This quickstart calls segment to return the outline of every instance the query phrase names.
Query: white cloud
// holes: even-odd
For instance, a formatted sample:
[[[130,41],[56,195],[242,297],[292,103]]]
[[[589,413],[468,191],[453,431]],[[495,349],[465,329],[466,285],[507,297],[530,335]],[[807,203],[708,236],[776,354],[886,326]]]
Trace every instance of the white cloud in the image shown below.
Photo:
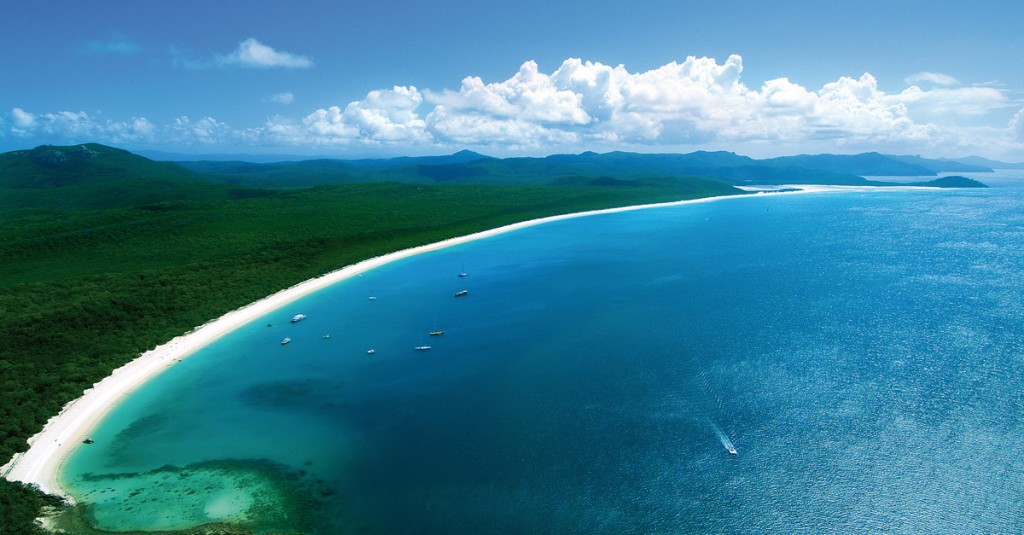
[[[155,126],[146,118],[133,118],[128,121],[103,121],[95,118],[83,111],[76,112],[66,111],[51,113],[35,114],[16,107],[11,110],[10,117],[13,123],[9,133],[19,137],[43,137],[70,142],[104,141],[111,143],[120,143],[150,139],[155,132]]]
[[[377,90],[369,92],[363,100],[350,102],[343,111],[337,106],[317,110],[306,117],[303,121],[314,142],[327,143],[338,143],[355,140],[370,144],[415,144],[431,142],[431,137],[426,131],[426,122],[418,116],[417,110],[424,98],[414,86],[396,86],[389,90]]]
[[[539,72],[536,62],[528,61],[522,65],[519,71],[510,79],[497,84],[484,84],[479,77],[468,77],[464,79],[459,92],[447,91],[431,95],[430,99],[434,104],[444,105],[447,109],[475,113],[482,113],[490,116],[508,118],[514,117],[525,121],[546,124],[581,125],[589,123],[592,119],[582,107],[581,95],[573,91],[560,87],[548,76]]]
[[[899,93],[888,97],[890,101],[904,104],[912,109],[916,117],[925,118],[929,120],[938,119],[950,115],[975,116],[984,115],[996,110],[1005,108],[1010,105],[1009,98],[997,88],[986,87],[938,88],[926,91],[916,86],[912,86]]]
[[[177,143],[192,145],[196,144],[205,145],[214,145],[238,141],[240,137],[237,131],[225,123],[208,116],[193,120],[187,116],[181,116],[174,119],[168,128],[172,136],[176,138]]]
[[[283,104],[291,104],[294,100],[294,94],[290,92],[280,92],[282,93],[277,93],[266,98],[265,100],[269,102]]]
[[[424,90],[409,85],[371,91],[362,98],[342,105],[326,106],[301,116],[275,116],[252,128],[235,128],[208,116],[195,120],[183,116],[162,127],[145,122],[100,122],[80,111],[37,115],[16,107],[8,115],[3,127],[7,134],[22,137],[95,135],[98,141],[112,138],[161,140],[167,144],[275,147],[327,147],[332,151],[380,150],[384,153],[434,152],[472,147],[503,154],[595,150],[686,151],[700,149],[723,149],[767,155],[807,152],[855,152],[872,150],[952,156],[973,153],[999,158],[1024,151],[1024,110],[1013,113],[1008,108],[1017,106],[1006,89],[984,85],[923,87],[914,84],[899,92],[882,91],[875,77],[867,73],[854,77],[843,76],[814,90],[781,77],[752,88],[743,83],[743,58],[734,54],[721,63],[711,58],[691,57],[643,72],[570,57],[549,74],[529,60],[507,79],[490,82],[468,75],[456,89]],[[291,93],[280,93],[265,100],[287,104],[295,99]]]
[[[961,82],[955,78],[949,75],[941,73],[924,71],[908,76],[904,81],[908,84],[913,84],[928,83],[937,85],[948,86],[957,85]]]
[[[14,134],[25,134],[29,133],[34,129],[36,121],[35,115],[20,108],[16,107],[12,109],[11,114],[14,124]]]
[[[313,66],[312,60],[307,57],[286,52],[278,51],[269,46],[263,44],[252,37],[241,42],[236,50],[225,56],[218,56],[217,61],[220,65],[231,66],[237,66],[251,68],[308,68]]]
[[[435,107],[426,114],[430,132],[441,142],[489,144],[505,143],[528,147],[549,143],[662,145],[671,146],[716,142],[723,145],[754,141],[793,141],[846,139],[861,143],[921,140],[934,133],[934,125],[916,123],[909,115],[910,95],[894,98],[879,90],[875,78],[867,74],[858,79],[844,77],[813,92],[784,78],[767,81],[756,91],[741,83],[742,58],[734,54],[721,64],[710,58],[691,57],[645,72],[631,73],[622,66],[614,67],[573,58],[565,61],[551,76],[539,72],[534,62],[527,62],[507,81],[485,84],[475,76],[464,79],[459,91],[427,92],[427,100]],[[951,93],[931,100],[941,103],[972,96],[965,93]]]
[[[1009,122],[1009,128],[1015,141],[1024,143],[1024,108],[1020,108]]]

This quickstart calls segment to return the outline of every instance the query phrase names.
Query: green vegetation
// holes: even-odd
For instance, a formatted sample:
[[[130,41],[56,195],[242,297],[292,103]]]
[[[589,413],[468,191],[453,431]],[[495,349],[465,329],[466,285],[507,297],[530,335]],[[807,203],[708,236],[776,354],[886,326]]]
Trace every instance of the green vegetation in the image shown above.
[[[98,145],[49,147],[0,155],[0,307],[0,338],[5,342],[0,364],[0,458],[5,462],[69,401],[136,355],[236,308],[304,280],[372,256],[537,217],[600,208],[741,193],[724,182],[691,178],[644,178],[577,174],[556,176],[567,185],[440,185],[384,183],[350,184],[270,190],[213,183],[204,176]],[[43,505],[56,503],[28,487],[0,479],[0,534],[36,533],[32,520]]]
[[[948,188],[987,188],[988,186],[976,180],[958,175],[952,175],[925,182],[917,183],[913,184],[919,186]]]
[[[35,524],[35,520],[44,508],[54,508],[62,505],[60,498],[40,493],[36,488],[17,482],[9,482],[4,479],[0,479],[0,533],[12,535],[23,535],[44,533]]]

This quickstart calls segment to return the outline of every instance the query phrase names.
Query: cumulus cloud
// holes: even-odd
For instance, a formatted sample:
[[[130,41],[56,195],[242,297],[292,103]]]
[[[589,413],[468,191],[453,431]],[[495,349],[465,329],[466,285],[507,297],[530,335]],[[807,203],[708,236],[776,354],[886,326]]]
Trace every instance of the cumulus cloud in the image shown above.
[[[113,143],[120,143],[150,139],[157,129],[148,119],[141,117],[134,117],[127,121],[100,120],[83,111],[73,112],[69,111],[35,114],[16,107],[11,110],[10,115],[11,126],[10,133],[16,136],[26,138],[40,136],[72,142],[80,142],[100,140]]]
[[[245,131],[236,129],[227,124],[209,116],[192,119],[187,116],[178,116],[167,126],[168,136],[173,138],[177,144],[186,145],[221,145],[246,141]]]
[[[130,55],[140,53],[144,50],[142,46],[128,39],[123,35],[115,33],[103,40],[90,41],[77,48],[77,51],[84,54],[105,55]]]
[[[427,92],[427,100],[435,107],[426,114],[430,132],[441,142],[492,144],[509,143],[527,147],[546,143],[665,145],[816,139],[825,140],[845,138],[863,143],[923,139],[934,133],[933,125],[915,123],[908,113],[909,96],[890,96],[879,90],[876,79],[867,73],[859,78],[843,77],[813,92],[784,78],[766,81],[758,90],[742,84],[743,58],[734,54],[720,64],[711,58],[692,57],[645,72],[630,73],[626,68],[569,58],[550,75],[539,72],[535,62],[527,62],[508,80],[486,84],[476,77],[466,77],[458,91]],[[935,102],[967,100],[973,95],[951,93]]]
[[[426,130],[426,123],[416,112],[424,99],[415,86],[396,86],[389,90],[377,90],[369,92],[363,100],[350,102],[343,111],[337,106],[317,110],[306,117],[303,122],[309,134],[314,135],[314,141],[322,143],[339,143],[356,140],[370,144],[403,144],[412,145],[432,141]]]
[[[11,116],[13,121],[13,134],[20,135],[29,134],[35,128],[36,119],[35,115],[20,108],[14,107],[11,112]]]
[[[720,63],[713,58],[691,57],[643,72],[576,58],[567,59],[551,72],[543,72],[535,61],[527,61],[506,79],[488,82],[477,76],[466,76],[455,89],[422,90],[410,85],[370,91],[361,99],[321,108],[296,117],[274,116],[258,126],[238,129],[210,117],[195,119],[183,116],[161,127],[97,121],[80,113],[35,114],[16,108],[9,113],[3,129],[11,136],[31,136],[49,129],[70,132],[83,130],[106,135],[143,136],[179,144],[326,147],[337,151],[392,148],[392,152],[438,151],[474,147],[507,154],[518,152],[547,153],[576,150],[676,150],[718,148],[742,151],[760,147],[766,153],[885,151],[951,155],[973,153],[998,157],[1024,150],[1024,109],[1006,121],[1018,104],[1002,89],[990,86],[944,85],[942,76],[930,76],[931,86],[912,85],[898,92],[884,91],[874,75],[843,76],[816,89],[805,87],[786,78],[768,80],[753,88],[743,83],[743,58],[733,54]],[[289,92],[266,97],[267,101],[287,104],[295,99]]]
[[[946,86],[958,85],[960,82],[955,78],[949,75],[941,73],[924,71],[908,76],[904,81],[908,84],[918,84],[925,83]]]
[[[277,50],[260,42],[252,37],[241,42],[236,50],[226,56],[217,56],[217,61],[220,65],[250,68],[308,68],[313,66],[312,60],[307,57]]]

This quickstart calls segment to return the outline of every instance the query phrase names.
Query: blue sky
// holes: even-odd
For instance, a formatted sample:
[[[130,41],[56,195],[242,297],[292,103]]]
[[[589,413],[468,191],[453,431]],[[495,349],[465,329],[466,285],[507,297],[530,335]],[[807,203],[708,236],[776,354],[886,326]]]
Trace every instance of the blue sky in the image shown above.
[[[5,7],[8,22],[0,36],[0,150],[92,141],[128,148],[199,154],[230,153],[317,155],[345,157],[442,154],[466,148],[500,156],[593,151],[686,152],[697,150],[730,150],[758,157],[800,153],[877,151],[955,157],[973,154],[1013,161],[1024,161],[1024,3],[929,1],[692,1],[490,2],[486,1],[396,2],[162,1],[82,2],[40,0]]]

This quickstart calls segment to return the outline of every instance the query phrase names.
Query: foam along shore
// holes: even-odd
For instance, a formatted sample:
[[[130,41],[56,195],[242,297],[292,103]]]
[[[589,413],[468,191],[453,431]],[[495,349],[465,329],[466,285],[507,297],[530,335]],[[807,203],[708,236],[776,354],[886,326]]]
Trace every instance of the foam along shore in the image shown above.
[[[539,218],[374,257],[298,284],[226,314],[145,353],[121,367],[86,391],[78,398],[65,405],[59,414],[49,420],[41,432],[29,439],[29,450],[16,455],[0,469],[0,475],[9,480],[35,484],[43,491],[74,501],[59,485],[57,476],[62,463],[81,443],[111,409],[146,382],[177,362],[231,331],[300,298],[336,283],[393,261],[541,224],[578,217],[737,198],[747,198],[751,195],[732,195],[597,210]],[[783,187],[784,191],[774,192],[772,188],[742,188],[748,191],[779,194],[843,191],[892,190],[900,187],[873,187],[811,186],[796,185]]]

